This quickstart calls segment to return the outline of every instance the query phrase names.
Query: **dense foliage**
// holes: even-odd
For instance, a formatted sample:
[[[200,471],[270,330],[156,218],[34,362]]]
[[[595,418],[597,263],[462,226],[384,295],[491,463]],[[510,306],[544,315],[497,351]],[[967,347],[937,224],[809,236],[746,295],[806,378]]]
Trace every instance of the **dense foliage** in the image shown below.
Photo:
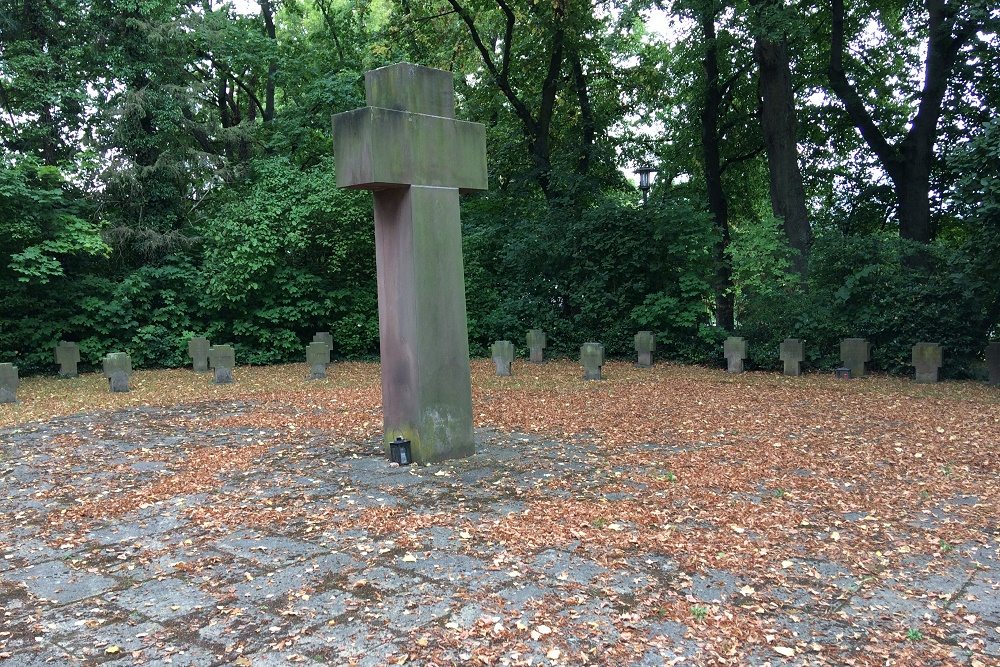
[[[907,373],[910,345],[922,339],[944,344],[946,376],[978,373],[985,344],[1000,326],[1000,125],[994,119],[1000,102],[1000,10],[985,1],[832,3],[828,6],[777,0],[603,0],[594,4],[517,0],[274,0],[188,3],[171,0],[16,0],[0,23],[0,360],[17,362],[22,373],[51,371],[53,346],[61,339],[79,341],[85,366],[113,350],[129,351],[136,366],[184,365],[187,338],[197,333],[235,344],[242,364],[300,360],[315,330],[332,331],[338,357],[369,357],[379,352],[371,195],[336,190],[329,117],[364,104],[363,71],[403,59],[455,71],[460,116],[486,124],[491,190],[462,199],[470,347],[483,355],[491,341],[506,337],[522,347],[528,327],[547,331],[552,354],[575,355],[584,340],[602,341],[610,355],[629,356],[635,330],[656,330],[660,358],[717,365],[727,334],[748,338],[751,367],[776,368],[779,341],[791,335],[807,340],[807,368],[832,368],[843,336],[868,337],[875,369]],[[625,173],[643,161],[660,171],[646,206]]]

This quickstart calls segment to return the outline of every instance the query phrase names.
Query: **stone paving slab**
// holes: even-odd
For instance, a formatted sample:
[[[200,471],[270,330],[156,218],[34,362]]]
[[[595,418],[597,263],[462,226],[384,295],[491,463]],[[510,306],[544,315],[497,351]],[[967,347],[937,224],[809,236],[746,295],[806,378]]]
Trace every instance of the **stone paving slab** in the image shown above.
[[[0,667],[51,665],[380,665],[396,661],[412,643],[448,628],[467,633],[519,623],[529,630],[554,620],[578,630],[560,639],[566,651],[599,653],[627,635],[641,637],[647,648],[630,664],[661,665],[700,660],[700,646],[689,637],[692,620],[632,616],[629,605],[639,598],[671,595],[692,609],[710,605],[724,613],[760,603],[767,623],[792,641],[819,642],[862,652],[868,629],[921,627],[949,608],[977,616],[985,655],[1000,658],[1000,556],[988,536],[940,557],[905,560],[906,572],[861,572],[848,563],[802,556],[787,564],[788,583],[779,588],[715,566],[688,571],[660,553],[638,551],[624,561],[608,562],[574,544],[538,545],[529,557],[510,557],[503,543],[484,543],[462,535],[464,525],[497,524],[528,509],[527,496],[557,503],[631,501],[645,486],[629,480],[630,470],[595,469],[596,446],[585,437],[568,446],[542,437],[479,431],[479,454],[445,466],[392,468],[375,442],[339,449],[317,440],[287,456],[271,456],[267,467],[226,472],[212,488],[186,489],[104,519],[65,524],[51,521],[111,483],[146,489],[182,477],[184,457],[193,445],[237,448],[245,439],[264,440],[276,434],[258,430],[216,432],[200,425],[166,427],[178,413],[226,414],[223,406],[133,409],[107,415],[83,415],[0,432]],[[956,508],[978,504],[978,497],[966,493],[913,515],[914,531],[950,529]],[[551,640],[541,633],[512,664],[551,664]],[[198,516],[197,510],[227,511],[236,507],[246,515],[246,526]],[[77,437],[68,466],[62,468],[55,436]],[[441,647],[451,664],[464,664],[471,657],[460,645]],[[756,507],[769,500],[770,489],[731,499]],[[304,511],[287,521],[277,521],[299,498]],[[440,515],[462,514],[463,525],[438,525]],[[774,664],[775,655],[763,650],[750,664]],[[711,526],[680,520],[676,530],[704,530]],[[846,521],[864,525],[870,514],[852,511]],[[114,471],[95,470],[88,460],[114,462]],[[85,424],[107,424],[101,435],[88,436]],[[969,662],[955,636],[955,663]],[[815,529],[802,534],[829,540],[829,531]],[[275,444],[272,453],[291,451],[288,444]],[[651,443],[651,454],[662,455],[665,447]],[[743,593],[748,583],[754,585],[753,601]]]
[[[215,599],[201,591],[198,587],[179,578],[164,578],[150,580],[129,588],[114,592],[110,597],[116,604],[126,610],[130,610],[159,622],[171,621],[213,607]]]
[[[76,570],[59,561],[49,561],[5,572],[3,576],[4,581],[22,584],[34,598],[60,605],[107,593],[115,589],[118,582],[113,578],[90,572]]]

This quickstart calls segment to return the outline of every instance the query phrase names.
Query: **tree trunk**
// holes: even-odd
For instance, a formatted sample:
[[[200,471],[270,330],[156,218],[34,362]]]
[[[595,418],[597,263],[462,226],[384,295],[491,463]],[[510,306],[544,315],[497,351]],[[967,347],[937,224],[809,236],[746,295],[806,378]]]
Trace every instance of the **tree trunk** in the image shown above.
[[[275,80],[277,69],[277,62],[273,57],[269,59],[267,77],[265,85],[265,99],[263,119],[263,123],[269,123],[273,120],[275,112]],[[265,34],[272,42],[273,47],[276,43],[276,35],[274,21],[274,10],[271,4],[270,0],[261,0],[260,5],[265,27]]]
[[[730,241],[728,203],[722,183],[722,168],[720,154],[719,122],[723,95],[719,79],[718,53],[714,11],[707,9],[701,16],[701,25],[705,46],[703,65],[706,77],[704,106],[701,113],[702,129],[702,144],[707,194],[710,208],[718,235],[715,249],[716,271],[715,290],[716,324],[731,332],[734,327],[734,303],[731,261],[726,251]]]
[[[890,174],[897,205],[897,214],[900,224],[900,237],[927,244],[934,239],[934,232],[930,215],[930,177],[932,152],[923,150],[907,150],[902,153],[908,157],[896,161],[895,168],[886,171]]]
[[[798,161],[795,107],[787,40],[772,41],[762,35],[755,39],[754,56],[758,65],[761,123],[768,163],[770,199],[774,215],[782,220],[788,244],[793,251],[792,268],[798,275],[805,275],[812,237],[805,200],[805,193]]]
[[[589,173],[596,134],[596,127],[589,95],[588,84],[578,51],[574,51],[571,59],[574,81],[581,114],[581,145],[578,159],[577,170],[580,175],[585,176]]]
[[[551,184],[552,169],[551,164],[551,145],[550,140],[551,128],[560,81],[560,75],[563,61],[564,41],[564,31],[561,24],[557,24],[552,35],[550,59],[545,78],[542,84],[541,99],[537,115],[537,122],[533,124],[534,134],[531,140],[531,153],[535,166],[536,178],[540,188],[548,200],[553,196]]]
[[[39,126],[44,129],[39,135],[40,145],[38,151],[44,164],[48,166],[55,166],[59,161],[59,125],[54,118],[53,109],[57,101],[52,99],[46,99],[36,111],[39,115]],[[49,27],[47,18],[44,13],[43,3],[26,0],[23,5],[21,19],[26,31],[33,38],[38,54],[51,53],[54,48],[52,37],[49,33]],[[42,76],[44,71],[39,68],[33,75]],[[57,77],[62,78],[61,72]]]

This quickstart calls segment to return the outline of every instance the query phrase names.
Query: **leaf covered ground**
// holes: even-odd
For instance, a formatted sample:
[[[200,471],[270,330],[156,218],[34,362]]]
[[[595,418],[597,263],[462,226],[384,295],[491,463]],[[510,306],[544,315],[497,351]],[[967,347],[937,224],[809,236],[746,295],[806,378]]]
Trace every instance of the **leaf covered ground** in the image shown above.
[[[583,382],[576,363],[517,364],[514,378],[494,378],[492,363],[473,363],[474,409],[482,453],[464,461],[421,469],[391,470],[377,454],[381,420],[378,366],[358,363],[335,363],[327,380],[307,382],[305,365],[237,369],[235,385],[218,386],[186,369],[136,372],[130,394],[110,394],[100,375],[23,380],[17,406],[0,406],[1,541],[0,600],[7,602],[0,634],[0,657],[17,661],[58,612],[105,629],[146,618],[149,636],[168,646],[184,646],[177,622],[198,633],[197,646],[220,664],[260,664],[265,654],[293,662],[421,664],[1000,664],[1000,465],[1000,391],[970,382],[926,385],[882,377],[840,381],[826,375],[795,378],[660,364],[649,370],[610,362],[602,382]],[[31,573],[52,561],[65,578],[87,572],[97,593],[51,606]],[[187,585],[180,597],[213,600],[160,618],[129,605],[129,589]],[[241,605],[237,591],[257,580],[288,580],[290,568],[335,561],[329,573],[272,587],[280,605]],[[156,646],[107,653],[98,639],[72,658],[87,663],[151,660]],[[420,592],[403,595],[378,573],[412,574]],[[285,563],[257,557],[290,539],[301,554]],[[220,614],[245,620],[227,641],[213,642]],[[238,630],[269,622],[263,645]],[[375,648],[357,655],[336,647],[363,640]],[[344,609],[309,605],[333,596]],[[95,601],[107,613],[94,619],[85,606]],[[422,621],[381,632],[412,616]],[[50,645],[72,652],[56,634]],[[169,526],[145,530],[168,516]]]

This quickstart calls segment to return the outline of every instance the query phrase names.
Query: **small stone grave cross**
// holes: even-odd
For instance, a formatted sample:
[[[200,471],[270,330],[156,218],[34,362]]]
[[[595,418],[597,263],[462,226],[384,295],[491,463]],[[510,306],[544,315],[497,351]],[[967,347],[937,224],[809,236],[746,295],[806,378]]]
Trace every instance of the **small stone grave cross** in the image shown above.
[[[581,363],[584,368],[583,380],[601,380],[602,376],[601,372],[604,361],[604,348],[602,344],[593,342],[586,342],[581,347]]]
[[[543,330],[535,329],[527,331],[526,340],[529,351],[529,363],[543,363],[544,359],[543,349],[547,346],[546,335]]]
[[[365,72],[366,107],[333,116],[333,133],[337,187],[374,190],[375,235],[385,453],[397,437],[410,441],[413,461],[420,464],[474,455],[472,400],[459,198],[459,193],[487,189],[485,125],[455,119],[454,74],[405,62]]]
[[[986,350],[986,361],[988,373],[988,380],[991,385],[1000,386],[1000,341],[992,341],[988,343]]]
[[[779,359],[784,362],[784,375],[789,376],[797,376],[801,375],[801,364],[804,360],[804,342],[802,339],[787,338],[779,346]]]
[[[313,340],[315,342],[324,342],[328,345],[331,355],[334,347],[334,342],[333,337],[331,333],[323,331],[324,332],[318,332],[314,335]],[[329,359],[326,365],[329,365]]]
[[[644,368],[650,368],[653,364],[653,353],[655,350],[655,334],[649,331],[640,331],[634,335],[634,348],[638,355],[637,366]]]
[[[17,389],[19,385],[18,367],[10,363],[2,363],[0,366],[0,403],[15,403]]]
[[[747,347],[745,339],[741,337],[729,337],[724,342],[724,355],[727,361],[727,371],[731,373],[742,373],[744,369],[744,362],[747,352]]]
[[[188,343],[188,355],[192,360],[194,372],[206,372],[209,370],[208,361],[209,348],[211,347],[210,342],[206,337],[192,337]]]
[[[132,372],[131,358],[127,353],[119,352],[112,352],[105,356],[102,363],[103,375],[108,379],[110,391],[114,393],[129,392],[129,379]]]
[[[491,348],[491,356],[496,368],[496,376],[512,376],[512,366],[514,355],[514,347],[512,342],[508,341],[495,341]]]
[[[235,349],[230,345],[213,345],[209,351],[209,362],[211,367],[214,371],[214,383],[217,384],[233,383],[233,372],[235,365]]]
[[[915,368],[915,382],[920,383],[936,383],[938,379],[940,366],[942,365],[942,346],[937,343],[919,342],[912,347],[911,354],[911,363]]]
[[[309,379],[326,379],[326,367],[330,362],[331,348],[325,341],[315,340],[306,347],[306,361],[310,368],[310,372]]]
[[[870,344],[867,340],[859,338],[848,338],[841,341],[841,348],[840,357],[845,366],[850,369],[851,377],[863,377],[866,373],[866,363],[870,361],[871,353],[871,348]]]
[[[59,376],[65,378],[78,377],[77,365],[80,360],[80,355],[78,343],[64,341],[60,341],[55,350],[55,360],[60,365]]]

